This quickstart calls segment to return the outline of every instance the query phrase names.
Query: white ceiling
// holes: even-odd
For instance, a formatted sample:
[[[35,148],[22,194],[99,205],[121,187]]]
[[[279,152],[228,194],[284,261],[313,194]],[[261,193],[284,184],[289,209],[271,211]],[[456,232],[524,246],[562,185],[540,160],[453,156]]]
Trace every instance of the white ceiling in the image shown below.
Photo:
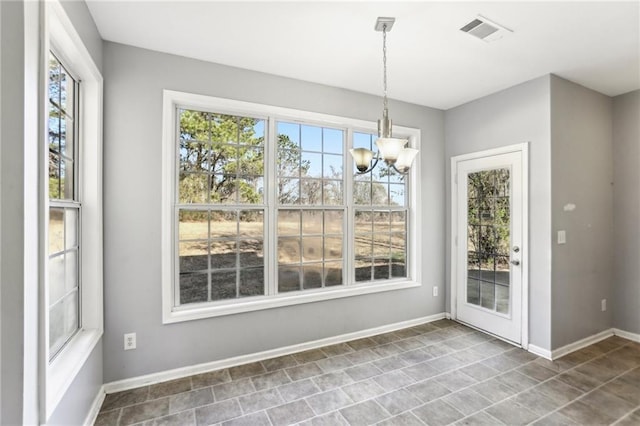
[[[640,1],[614,2],[338,2],[300,1],[296,2],[140,1],[87,0],[88,6],[102,37],[106,40],[248,69],[380,95],[382,91],[382,34],[373,30],[377,16],[394,16],[397,22],[388,36],[389,97],[435,108],[447,109],[550,72],[607,95],[613,96],[640,88]],[[512,35],[492,43],[486,43],[458,30],[479,14],[513,30]]]

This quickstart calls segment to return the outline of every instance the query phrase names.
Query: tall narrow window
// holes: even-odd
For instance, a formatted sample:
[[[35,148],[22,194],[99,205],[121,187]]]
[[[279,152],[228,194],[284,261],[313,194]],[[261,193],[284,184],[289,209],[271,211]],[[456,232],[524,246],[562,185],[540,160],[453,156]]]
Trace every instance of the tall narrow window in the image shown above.
[[[278,121],[276,126],[278,143],[277,151],[278,229],[278,293],[342,285],[344,281],[343,241],[345,209],[343,193],[343,162],[344,130]]]
[[[179,160],[177,200],[179,269],[179,285],[176,291],[176,305],[216,301],[265,294],[264,277],[264,223],[265,211],[264,178],[264,145],[265,121],[257,118],[226,115],[181,108],[178,112],[179,128]]]
[[[48,80],[49,102],[48,135],[49,236],[48,257],[49,331],[49,349],[50,359],[54,358],[81,327],[80,314],[80,258],[81,254],[80,239],[80,229],[81,205],[78,192],[78,105],[79,85],[56,56],[52,52],[49,57],[49,75]]]
[[[406,181],[405,176],[398,173],[392,168],[384,164],[380,164],[370,173],[355,176],[353,193],[355,208],[354,232],[355,244],[355,281],[362,282],[407,277],[407,223],[408,207]],[[376,138],[373,134],[354,132],[353,141],[354,148],[362,148],[373,149],[373,144]]]

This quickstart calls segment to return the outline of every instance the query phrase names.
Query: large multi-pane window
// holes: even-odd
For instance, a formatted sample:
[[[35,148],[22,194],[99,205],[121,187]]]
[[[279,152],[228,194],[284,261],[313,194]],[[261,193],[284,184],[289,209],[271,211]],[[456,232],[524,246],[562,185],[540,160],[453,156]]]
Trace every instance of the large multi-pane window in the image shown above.
[[[354,225],[355,237],[355,278],[356,282],[378,280],[385,280],[407,276],[407,225],[408,209],[406,177],[385,164],[379,163],[377,167],[370,173],[355,176],[353,195],[355,215]],[[353,143],[355,148],[373,149],[376,135],[368,133],[354,132]]]
[[[77,142],[78,128],[78,99],[79,85],[58,58],[52,52],[49,57],[48,78],[48,177],[49,197],[48,232],[48,249],[49,353],[50,359],[54,358],[80,328],[80,231],[81,205],[78,194],[78,146]]]
[[[168,91],[173,103],[165,103],[165,113],[174,117],[173,125],[165,127],[166,142],[164,155],[167,174],[163,174],[167,194],[164,221],[172,238],[164,240],[173,244],[168,250],[164,278],[165,321],[171,322],[206,316],[209,308],[218,314],[282,305],[305,299],[305,295],[335,297],[369,292],[418,285],[409,261],[412,238],[409,231],[412,209],[409,177],[380,162],[372,172],[362,175],[355,173],[348,149],[361,147],[374,150],[377,136],[371,131],[363,131],[368,123],[332,118],[292,119],[291,109],[280,115],[266,107],[225,100],[216,100],[222,107],[218,110],[214,102],[206,108],[189,106],[191,99],[198,105],[208,105],[208,98]]]

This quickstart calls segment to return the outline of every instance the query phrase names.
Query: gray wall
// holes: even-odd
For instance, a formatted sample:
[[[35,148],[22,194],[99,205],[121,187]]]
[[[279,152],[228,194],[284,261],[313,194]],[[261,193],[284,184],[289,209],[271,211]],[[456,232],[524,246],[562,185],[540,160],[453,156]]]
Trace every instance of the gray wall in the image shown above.
[[[450,236],[451,224],[451,204],[450,160],[452,156],[525,142],[529,142],[529,284],[529,305],[530,343],[545,349],[550,349],[550,283],[551,275],[550,231],[551,224],[550,207],[550,76],[544,76],[449,110],[445,114],[445,131],[446,195],[446,233]],[[447,238],[446,261],[448,288],[450,288],[450,238]],[[447,296],[446,309],[450,310],[450,300]]]
[[[421,156],[423,175],[421,186],[423,205],[420,233],[423,243],[423,283],[422,287],[166,325],[161,321],[161,163],[162,89],[169,89],[369,120],[377,120],[382,100],[377,97],[344,90],[185,58],[112,43],[104,43],[105,107],[105,190],[104,194],[105,252],[105,298],[104,377],[107,382],[304,342],[443,312],[445,299],[431,297],[431,286],[444,284],[444,210],[439,207],[444,203],[443,130],[443,113],[437,110],[393,101],[389,107],[396,124],[420,128],[422,132]],[[121,346],[125,332],[137,332],[137,349],[125,352]]]
[[[23,404],[24,313],[23,286],[24,277],[23,266],[23,255],[24,240],[23,233],[24,195],[22,191],[24,180],[24,169],[23,165],[24,153],[24,91],[24,15],[22,2],[0,2],[0,44],[1,67],[0,76],[1,93],[0,104],[0,191],[2,198],[0,209],[0,228],[2,232],[0,243],[0,284],[1,298],[0,321],[1,329],[0,414],[0,424],[22,424]]]
[[[630,332],[640,334],[640,253],[640,90],[613,98],[613,146],[614,192],[613,200],[614,210],[614,257],[615,299],[613,305],[614,327]]]
[[[612,237],[613,231],[612,109],[611,98],[555,76],[551,77],[551,122],[552,264],[552,350],[610,328],[612,323],[613,273],[612,266],[613,246]],[[562,245],[557,244],[556,234],[558,230],[565,230],[567,243]],[[609,305],[606,312],[601,311],[601,299],[608,299]],[[568,204],[575,204],[575,211],[564,211],[563,207]]]

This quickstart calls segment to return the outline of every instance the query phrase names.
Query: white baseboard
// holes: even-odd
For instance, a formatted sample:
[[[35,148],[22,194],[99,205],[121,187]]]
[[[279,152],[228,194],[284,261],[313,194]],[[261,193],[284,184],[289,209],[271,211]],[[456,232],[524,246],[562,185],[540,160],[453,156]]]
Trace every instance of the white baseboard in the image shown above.
[[[640,342],[640,334],[629,332],[622,330],[613,328],[613,334],[617,336],[631,340],[636,342]]]
[[[92,404],[85,420],[83,424],[86,426],[90,426],[94,425],[106,395],[104,387],[106,386],[102,385],[99,390]]]
[[[236,357],[169,370],[107,383],[103,385],[103,391],[108,394],[166,381],[244,364],[259,361],[303,351],[322,347],[389,332],[430,322],[445,318],[445,312],[424,317],[340,335],[308,342]]]
[[[529,352],[546,359],[551,360],[552,360],[552,354],[549,350],[539,347],[535,345],[529,344],[527,349]]]
[[[556,359],[590,345],[594,344],[611,336],[614,335],[613,329],[608,329],[593,335],[569,344],[564,346],[557,349],[552,350],[552,359]]]

